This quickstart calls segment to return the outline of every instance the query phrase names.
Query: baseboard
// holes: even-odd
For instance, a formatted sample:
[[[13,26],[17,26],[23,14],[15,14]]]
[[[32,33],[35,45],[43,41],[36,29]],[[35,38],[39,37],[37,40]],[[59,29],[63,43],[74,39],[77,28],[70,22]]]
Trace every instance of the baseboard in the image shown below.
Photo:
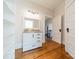
[[[14,52],[18,51],[22,52],[22,48],[19,48],[14,50],[16,51]]]
[[[65,56],[70,59],[74,59],[73,58],[69,53],[65,51],[66,53],[66,55]]]
[[[17,55],[18,54],[22,54],[23,53],[23,49],[21,48],[17,48],[19,49],[15,49],[15,54]]]

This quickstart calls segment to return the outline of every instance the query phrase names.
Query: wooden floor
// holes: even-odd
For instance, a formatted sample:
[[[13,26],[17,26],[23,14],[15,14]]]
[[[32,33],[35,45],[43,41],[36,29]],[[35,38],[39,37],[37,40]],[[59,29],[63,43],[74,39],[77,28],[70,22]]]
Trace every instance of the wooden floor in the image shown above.
[[[43,46],[44,47],[39,48],[26,52],[22,52],[22,49],[20,49],[16,50],[16,59],[72,59],[71,56],[68,55],[65,51],[63,47],[61,47],[61,45],[53,41],[50,40],[46,41],[45,45],[44,43]]]

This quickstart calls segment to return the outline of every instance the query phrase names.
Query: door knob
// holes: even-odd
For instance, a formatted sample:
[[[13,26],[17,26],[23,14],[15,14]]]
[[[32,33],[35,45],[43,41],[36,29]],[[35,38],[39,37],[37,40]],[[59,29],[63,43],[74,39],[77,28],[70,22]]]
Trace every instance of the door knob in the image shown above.
[[[67,28],[66,31],[69,32],[69,28]]]
[[[61,29],[58,30],[61,32]]]

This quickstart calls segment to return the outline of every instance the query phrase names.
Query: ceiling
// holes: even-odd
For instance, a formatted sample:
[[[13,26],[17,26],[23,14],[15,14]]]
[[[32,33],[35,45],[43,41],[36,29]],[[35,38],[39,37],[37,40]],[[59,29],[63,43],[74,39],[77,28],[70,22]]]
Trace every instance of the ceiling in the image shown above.
[[[55,8],[65,0],[28,0],[28,1],[38,4],[51,10],[53,10]]]

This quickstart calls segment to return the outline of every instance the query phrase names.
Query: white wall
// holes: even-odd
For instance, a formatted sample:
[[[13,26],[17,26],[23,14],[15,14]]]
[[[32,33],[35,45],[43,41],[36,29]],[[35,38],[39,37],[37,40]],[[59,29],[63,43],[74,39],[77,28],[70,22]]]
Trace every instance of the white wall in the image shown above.
[[[65,3],[63,1],[59,6],[55,8],[53,12],[54,12],[53,25],[53,39],[51,40],[57,41],[55,42],[61,43],[61,32],[59,32],[59,29],[61,29],[61,16],[63,16],[65,11]]]
[[[26,12],[26,10],[34,10],[38,12],[39,12],[40,16],[41,24],[41,29],[43,33],[43,42],[45,42],[45,17],[46,15],[53,16],[53,12],[48,9],[41,6],[37,4],[30,2],[26,1],[28,0],[25,1],[21,0],[17,0],[16,11],[17,9],[16,13],[17,23],[16,22],[17,27],[16,25],[17,31],[17,35],[16,46],[16,50],[18,48],[22,48],[22,40],[23,26],[23,22],[24,12]]]

